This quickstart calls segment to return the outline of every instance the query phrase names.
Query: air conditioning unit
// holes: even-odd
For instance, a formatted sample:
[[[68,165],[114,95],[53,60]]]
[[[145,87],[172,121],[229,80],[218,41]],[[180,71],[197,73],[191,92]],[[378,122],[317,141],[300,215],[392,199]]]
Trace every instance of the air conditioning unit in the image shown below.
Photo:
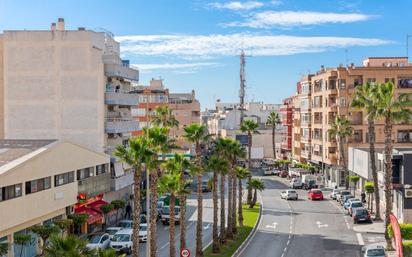
[[[405,189],[405,198],[412,198],[412,189]]]

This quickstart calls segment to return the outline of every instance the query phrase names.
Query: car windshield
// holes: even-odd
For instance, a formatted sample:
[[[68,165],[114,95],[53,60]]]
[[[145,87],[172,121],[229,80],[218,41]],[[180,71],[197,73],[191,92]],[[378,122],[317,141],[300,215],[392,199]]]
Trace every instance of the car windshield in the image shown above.
[[[147,231],[147,226],[140,226],[140,231]]]
[[[297,191],[289,190],[288,193],[293,194],[297,193],[295,192]]]
[[[121,221],[120,224],[121,227],[124,228],[132,228],[132,221]]]
[[[119,229],[107,229],[106,232],[107,233],[110,235],[114,235],[118,230]]]
[[[130,241],[130,235],[128,234],[115,234],[113,237],[112,241],[117,242],[126,242]]]
[[[367,256],[384,256],[385,254],[385,253],[384,249],[369,249],[367,252]]]
[[[348,191],[345,191],[341,192],[341,195],[348,195],[351,193]]]
[[[360,202],[353,202],[351,206],[352,208],[356,208],[363,207],[363,204]]]
[[[319,190],[313,190],[312,193],[316,194],[320,194],[322,192]]]
[[[94,244],[96,244],[100,242],[100,237],[101,239],[100,235],[89,235],[88,238],[89,243]]]
[[[170,214],[170,210],[169,206],[165,207],[164,207],[162,211],[162,213],[168,215]],[[179,207],[175,207],[175,214],[178,214],[180,212],[180,208]]]
[[[356,215],[364,215],[368,214],[367,210],[365,209],[361,209],[356,211]]]

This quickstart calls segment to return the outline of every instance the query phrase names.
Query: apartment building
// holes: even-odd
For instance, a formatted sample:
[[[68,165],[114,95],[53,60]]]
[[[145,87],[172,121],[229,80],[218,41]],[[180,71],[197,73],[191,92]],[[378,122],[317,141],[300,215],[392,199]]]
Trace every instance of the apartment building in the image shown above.
[[[185,127],[193,123],[200,123],[200,104],[195,95],[195,91],[193,90],[189,93],[171,93],[169,96],[169,106],[173,114],[179,123],[179,128],[171,128],[170,134],[177,139],[177,143],[181,146],[183,150],[193,150],[192,145],[182,138],[184,131],[184,127]]]
[[[27,257],[35,256],[39,253],[37,236],[27,229],[36,224],[49,224],[54,221],[65,218],[67,214],[80,211],[74,208],[80,193],[87,194],[88,199],[97,190],[104,192],[110,190],[110,183],[103,189],[104,183],[100,183],[98,188],[89,188],[84,185],[99,180],[106,181],[105,177],[110,177],[109,171],[110,157],[104,153],[92,151],[86,148],[66,141],[56,140],[10,140],[0,139],[0,243],[5,242],[9,244],[8,257],[18,256]],[[32,234],[32,243],[22,247],[12,242],[15,234]],[[89,227],[103,222],[102,212],[95,211],[93,216],[90,216],[86,223]],[[84,212],[92,212],[90,208],[84,208]]]
[[[152,79],[149,85],[145,86],[141,85],[134,87],[133,93],[138,95],[138,104],[132,108],[132,115],[139,123],[139,127],[142,128],[150,124],[150,120],[153,115],[156,108],[169,105],[169,90],[164,87],[163,80],[159,79]],[[142,130],[132,132],[134,136],[142,135]]]
[[[131,117],[131,107],[138,104],[138,96],[130,93],[132,86],[139,80],[139,71],[128,66],[128,61],[121,59],[119,43],[114,40],[113,35],[107,32],[97,32],[83,28],[75,30],[67,30],[61,17],[57,24],[52,23],[50,30],[40,30],[4,31],[0,36],[0,138],[11,139],[62,139],[81,145],[98,152],[112,154],[115,145],[125,144],[134,131],[139,130],[139,123]],[[126,195],[131,191],[132,176],[117,158],[112,157],[111,164],[112,179],[111,181],[112,193],[106,194],[109,199],[117,198],[120,194]]]
[[[293,97],[290,97],[283,100],[283,105],[280,110],[281,118],[282,126],[283,124],[283,129],[281,133],[281,154],[280,158],[285,159],[291,159],[292,149],[292,139],[293,117]]]
[[[310,93],[307,100],[300,100],[301,133],[301,143],[309,144],[305,155],[303,150],[300,155],[295,156],[296,160],[306,157],[307,161],[317,165],[324,171],[329,186],[344,185],[347,174],[337,167],[343,167],[343,161],[340,157],[339,149],[335,138],[331,137],[328,132],[334,120],[337,115],[346,117],[351,123],[353,134],[345,144],[345,156],[347,156],[348,147],[368,147],[368,142],[366,114],[361,111],[351,109],[350,104],[356,87],[366,82],[372,82],[381,83],[391,81],[396,84],[396,91],[400,93],[404,92],[412,93],[412,66],[406,57],[374,57],[365,59],[362,66],[351,65],[347,67],[325,68],[323,67],[307,81]],[[402,146],[412,142],[409,136],[412,126],[407,124],[396,124],[393,130],[393,136],[396,146]],[[377,147],[382,146],[384,142],[383,121],[378,120],[375,126]],[[306,122],[308,130],[306,132],[303,126]],[[302,109],[302,104],[310,107]],[[295,118],[298,114],[295,107]],[[302,141],[308,137],[308,141]]]

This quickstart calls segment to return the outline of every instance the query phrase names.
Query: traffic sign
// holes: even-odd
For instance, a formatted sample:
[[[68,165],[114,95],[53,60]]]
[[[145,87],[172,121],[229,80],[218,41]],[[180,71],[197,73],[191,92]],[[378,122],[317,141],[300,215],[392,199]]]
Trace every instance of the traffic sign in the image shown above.
[[[183,249],[182,249],[180,253],[181,257],[190,257],[190,250],[187,248]]]

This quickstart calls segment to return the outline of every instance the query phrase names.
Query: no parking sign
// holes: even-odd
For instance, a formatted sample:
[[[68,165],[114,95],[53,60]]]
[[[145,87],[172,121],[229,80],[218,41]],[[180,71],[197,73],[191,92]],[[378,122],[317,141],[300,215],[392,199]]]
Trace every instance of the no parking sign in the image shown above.
[[[180,256],[183,257],[190,257],[190,250],[187,248],[183,249],[182,249],[180,253]]]

